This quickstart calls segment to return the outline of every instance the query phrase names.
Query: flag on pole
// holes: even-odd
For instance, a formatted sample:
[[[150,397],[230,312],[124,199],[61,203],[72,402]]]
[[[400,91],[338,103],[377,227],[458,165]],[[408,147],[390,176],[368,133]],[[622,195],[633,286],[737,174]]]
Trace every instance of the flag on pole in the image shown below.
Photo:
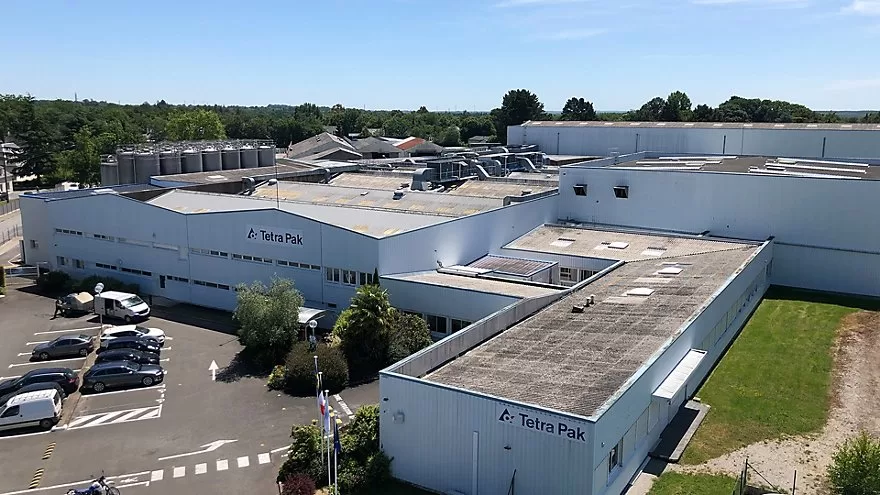
[[[331,432],[331,422],[330,409],[325,401],[322,411],[323,415],[323,420],[322,429],[325,435],[329,435]]]
[[[339,438],[338,425],[342,422],[337,418],[334,422],[333,440],[334,444],[334,473],[333,477],[334,483],[334,493],[337,495],[339,494],[338,483],[338,458],[341,452],[341,446]]]
[[[334,450],[337,457],[341,452],[341,445],[339,436],[338,427],[340,420],[337,419],[334,423],[333,428],[333,434]]]
[[[326,399],[323,393],[323,391],[319,391],[318,394],[317,400],[318,402],[318,406],[322,417],[323,417],[325,413],[325,409],[327,409]]]

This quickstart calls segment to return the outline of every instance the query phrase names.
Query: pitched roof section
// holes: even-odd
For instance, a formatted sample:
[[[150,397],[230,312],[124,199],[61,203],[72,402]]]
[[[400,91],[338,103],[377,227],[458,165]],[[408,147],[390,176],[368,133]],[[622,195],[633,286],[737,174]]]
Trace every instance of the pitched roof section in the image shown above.
[[[339,148],[354,150],[354,147],[346,140],[326,132],[320,134],[288,146],[287,153],[287,158],[305,158],[325,151],[330,149]]]
[[[395,145],[398,148],[405,151],[413,147],[426,142],[426,140],[421,138],[415,137],[411,137],[404,139]]]

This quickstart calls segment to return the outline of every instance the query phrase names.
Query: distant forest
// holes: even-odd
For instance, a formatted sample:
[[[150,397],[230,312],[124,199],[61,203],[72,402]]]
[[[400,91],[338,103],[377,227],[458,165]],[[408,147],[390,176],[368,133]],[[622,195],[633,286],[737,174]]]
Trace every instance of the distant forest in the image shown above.
[[[341,105],[321,107],[311,103],[254,107],[211,105],[174,105],[161,101],[136,105],[123,105],[101,101],[37,100],[28,95],[0,95],[0,136],[21,146],[18,175],[36,175],[40,184],[52,184],[64,180],[93,184],[98,181],[101,155],[113,154],[119,145],[168,140],[229,139],[268,139],[283,147],[325,131],[328,126],[340,136],[380,136],[397,137],[418,136],[445,146],[465,145],[472,136],[487,136],[493,141],[505,143],[507,126],[520,124],[528,120],[686,121],[711,122],[847,122],[880,123],[880,112],[838,112],[814,111],[802,105],[783,101],[741,98],[734,96],[716,107],[700,104],[694,106],[685,92],[676,91],[667,96],[653,98],[639,108],[625,112],[596,112],[591,101],[572,96],[559,113],[547,112],[537,95],[525,89],[516,89],[504,94],[500,106],[488,112],[438,112],[422,107],[414,111],[383,111],[346,108]]]

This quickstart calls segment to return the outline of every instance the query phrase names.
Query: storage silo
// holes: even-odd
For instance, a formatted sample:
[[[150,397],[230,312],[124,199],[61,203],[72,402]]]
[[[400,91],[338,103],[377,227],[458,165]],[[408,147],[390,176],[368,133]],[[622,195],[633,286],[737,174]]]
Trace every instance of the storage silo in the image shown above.
[[[100,165],[101,181],[101,186],[113,186],[119,184],[118,165],[116,162],[105,162]]]
[[[241,159],[240,163],[242,168],[255,168],[259,167],[258,150],[249,145],[241,148]]]
[[[150,177],[160,175],[159,158],[157,154],[148,152],[143,152],[135,154],[135,179],[136,183],[143,184],[149,183]]]
[[[181,157],[176,151],[164,151],[159,154],[160,164],[160,171],[161,175],[172,175],[181,173]]]
[[[275,148],[271,146],[259,146],[259,167],[270,167],[275,165]]]
[[[133,152],[122,152],[117,154],[118,178],[118,184],[130,184],[135,182],[135,156]]]
[[[222,159],[222,170],[232,170],[241,168],[241,156],[239,150],[231,147],[226,147],[221,151]]]
[[[203,171],[202,164],[202,155],[199,151],[192,149],[188,149],[183,151],[181,155],[182,167],[182,173],[194,173]]]
[[[214,148],[207,148],[202,151],[202,161],[203,171],[218,171],[222,169],[222,167],[220,151]]]

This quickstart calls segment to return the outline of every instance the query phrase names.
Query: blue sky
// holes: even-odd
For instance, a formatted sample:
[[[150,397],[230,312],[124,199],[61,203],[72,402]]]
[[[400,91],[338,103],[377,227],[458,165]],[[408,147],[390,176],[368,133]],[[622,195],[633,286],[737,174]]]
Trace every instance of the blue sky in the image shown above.
[[[154,102],[256,105],[309,102],[371,108],[487,110],[500,105],[501,96],[509,89],[526,88],[536,92],[549,110],[559,110],[571,95],[589,99],[601,110],[624,110],[637,107],[652,97],[683,89],[695,103],[717,104],[733,95],[793,100],[817,109],[880,109],[880,0],[287,0],[238,2],[189,0],[137,2],[121,1],[4,0],[0,44],[4,61],[0,76],[0,93],[29,93],[38,98],[87,98],[128,103]]]

